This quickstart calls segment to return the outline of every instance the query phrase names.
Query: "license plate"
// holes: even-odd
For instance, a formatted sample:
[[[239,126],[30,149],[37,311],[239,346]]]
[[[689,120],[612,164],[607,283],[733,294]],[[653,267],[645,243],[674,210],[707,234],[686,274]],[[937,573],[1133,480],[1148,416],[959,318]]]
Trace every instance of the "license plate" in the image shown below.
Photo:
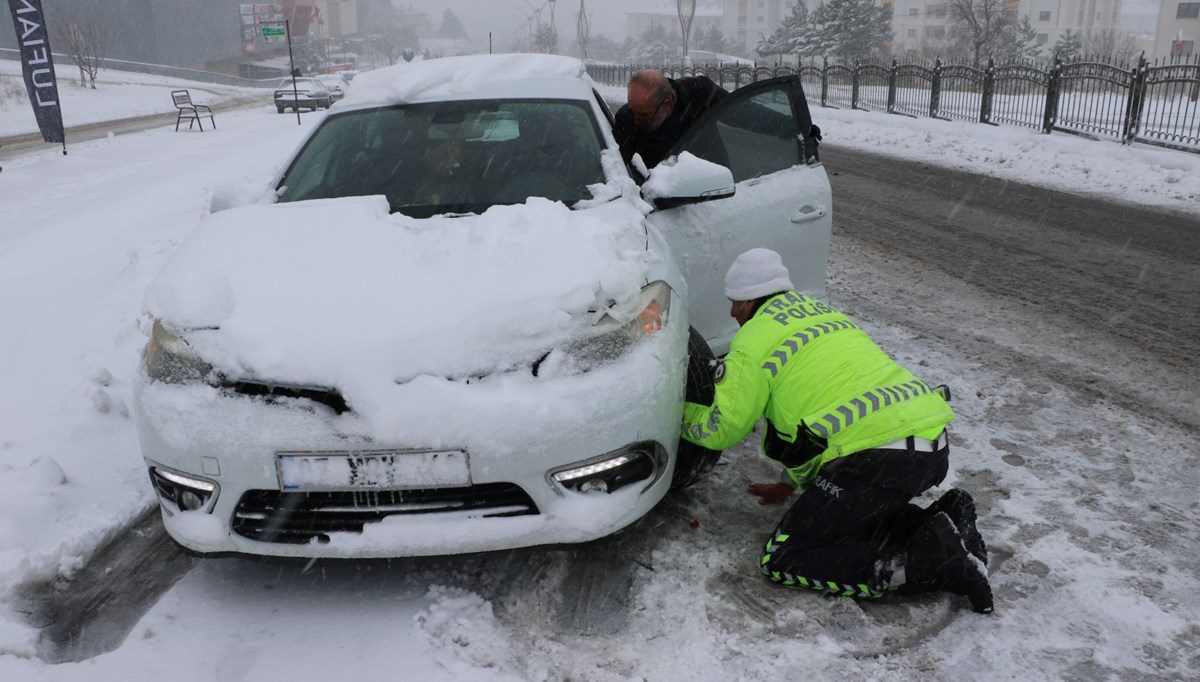
[[[281,489],[291,491],[335,491],[470,486],[471,482],[467,452],[463,450],[389,450],[381,451],[278,453],[276,460]]]

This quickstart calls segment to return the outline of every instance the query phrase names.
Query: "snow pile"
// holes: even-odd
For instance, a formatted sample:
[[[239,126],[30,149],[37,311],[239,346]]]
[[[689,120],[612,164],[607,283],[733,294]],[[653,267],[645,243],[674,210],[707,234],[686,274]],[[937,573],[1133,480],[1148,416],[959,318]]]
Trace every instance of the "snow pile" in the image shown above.
[[[548,348],[589,326],[587,311],[630,305],[646,281],[644,238],[633,209],[625,221],[616,223],[542,199],[522,205],[494,207],[481,215],[419,221],[389,212],[383,197],[357,198],[245,207],[214,214],[181,245],[147,292],[146,311],[176,329],[220,327],[212,351],[226,368],[284,383],[346,387],[349,395],[369,393],[421,374],[464,375],[535,360]]]
[[[699,158],[688,152],[684,152],[678,156],[668,159],[651,170],[649,179],[642,186],[644,197],[648,200],[669,197],[687,197],[700,195],[692,189],[718,184],[713,179],[720,178],[732,192],[734,185],[732,175],[720,165]]]
[[[491,604],[478,595],[458,588],[433,585],[425,597],[433,602],[413,618],[417,627],[426,637],[436,661],[450,672],[461,674],[478,674],[479,668],[497,668],[505,671],[513,668],[513,648],[496,618]]]

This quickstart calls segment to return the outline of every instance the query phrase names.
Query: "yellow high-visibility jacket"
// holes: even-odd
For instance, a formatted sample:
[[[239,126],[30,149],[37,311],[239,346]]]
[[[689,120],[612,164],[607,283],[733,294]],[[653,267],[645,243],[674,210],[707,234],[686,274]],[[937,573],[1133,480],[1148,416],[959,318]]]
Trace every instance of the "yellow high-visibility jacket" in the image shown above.
[[[730,350],[718,372],[713,405],[685,404],[682,438],[710,449],[723,450],[741,441],[764,415],[767,421],[762,443],[764,454],[783,463],[794,486],[802,487],[812,480],[827,462],[910,436],[935,439],[955,415],[946,401],[929,386],[887,356],[851,319],[817,299],[792,291],[779,294],[766,301],[732,339]]]

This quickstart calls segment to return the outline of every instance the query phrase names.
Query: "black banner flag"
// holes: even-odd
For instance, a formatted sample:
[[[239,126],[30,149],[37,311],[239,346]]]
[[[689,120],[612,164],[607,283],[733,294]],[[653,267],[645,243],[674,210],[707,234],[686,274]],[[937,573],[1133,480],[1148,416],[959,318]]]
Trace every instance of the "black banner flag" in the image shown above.
[[[58,91],[48,35],[41,0],[8,0],[16,30],[27,91],[44,141],[65,143],[65,137]]]

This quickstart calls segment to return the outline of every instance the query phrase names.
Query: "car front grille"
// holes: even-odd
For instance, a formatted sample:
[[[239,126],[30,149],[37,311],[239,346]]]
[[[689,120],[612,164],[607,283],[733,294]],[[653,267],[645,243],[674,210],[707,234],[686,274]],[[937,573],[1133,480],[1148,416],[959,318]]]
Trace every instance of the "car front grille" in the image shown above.
[[[250,490],[243,494],[234,512],[233,529],[238,535],[261,542],[288,543],[329,542],[329,533],[341,532],[361,533],[365,525],[393,516],[419,516],[427,518],[487,518],[535,515],[540,513],[535,503],[518,485],[507,483],[492,483],[463,487],[396,491],[390,490],[346,492],[286,492],[271,490]]]
[[[346,413],[350,408],[342,395],[336,390],[320,387],[295,387],[275,385],[252,381],[227,381],[222,383],[222,387],[240,394],[256,397],[273,398],[299,398],[311,400],[328,406],[338,414]]]

